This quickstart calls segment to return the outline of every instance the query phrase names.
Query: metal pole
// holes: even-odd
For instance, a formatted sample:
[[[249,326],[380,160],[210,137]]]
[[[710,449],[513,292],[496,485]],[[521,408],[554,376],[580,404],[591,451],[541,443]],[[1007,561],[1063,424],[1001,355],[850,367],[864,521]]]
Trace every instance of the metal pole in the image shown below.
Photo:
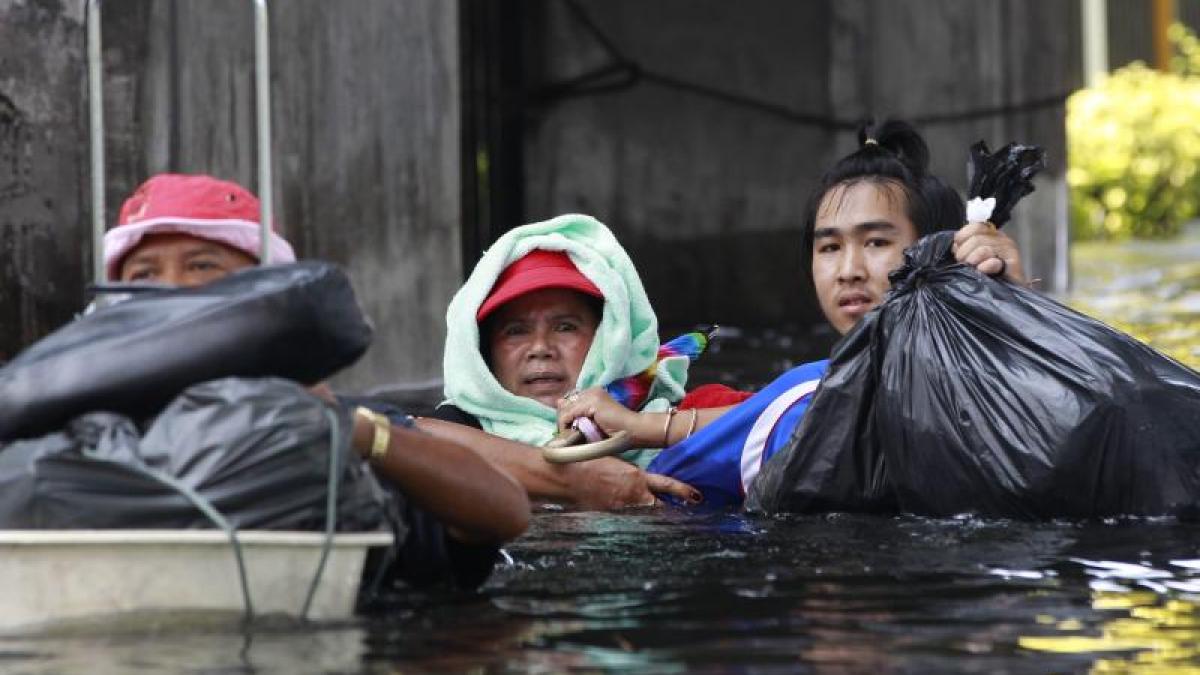
[[[104,261],[105,205],[105,158],[103,104],[103,73],[100,12],[101,0],[87,0],[86,11],[90,139],[92,218],[92,271],[93,283],[102,285],[107,279]]]
[[[1152,25],[1152,35],[1154,54],[1154,67],[1162,72],[1169,72],[1172,54],[1172,50],[1168,35],[1169,26],[1176,20],[1176,5],[1174,0],[1153,0],[1151,11]]]
[[[258,161],[258,188],[260,203],[260,265],[269,264],[270,248],[270,236],[273,220],[273,188],[270,92],[269,33],[267,0],[254,0],[255,28],[256,105],[257,113]]]
[[[1055,180],[1054,188],[1055,192],[1055,233],[1053,279],[1051,285],[1051,292],[1065,295],[1070,289],[1071,280],[1070,251],[1069,202],[1069,191],[1065,177],[1060,177]]]
[[[1098,86],[1108,74],[1108,36],[1106,0],[1080,0],[1082,13],[1083,53],[1085,82],[1088,87]]]

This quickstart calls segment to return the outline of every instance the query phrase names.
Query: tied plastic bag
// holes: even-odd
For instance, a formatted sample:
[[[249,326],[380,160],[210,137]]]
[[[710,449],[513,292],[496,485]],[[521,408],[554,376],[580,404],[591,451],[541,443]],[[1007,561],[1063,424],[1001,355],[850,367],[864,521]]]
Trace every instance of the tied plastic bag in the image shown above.
[[[41,437],[0,444],[0,529],[135,529],[216,528],[187,492],[215,508],[232,525],[240,529],[321,530],[326,526],[330,468],[337,467],[337,526],[340,531],[368,531],[398,525],[394,501],[378,484],[368,468],[348,450],[352,422],[346,410],[331,408],[295,383],[279,379],[228,379],[202,383],[188,388],[142,429],[126,416],[100,412],[84,414],[57,431]]]
[[[1045,167],[1045,152],[1041,147],[1009,143],[993,153],[988,148],[987,144],[981,140],[971,146],[968,163],[968,222],[988,221],[1000,228],[1009,221],[1012,209],[1020,199],[1034,191],[1032,178]],[[992,200],[991,209],[975,214],[970,210],[971,203]]]
[[[753,485],[747,507],[766,512],[856,511],[944,516],[963,513],[1027,519],[1129,515],[1175,515],[1195,517],[1200,498],[1200,375],[1117,331],[1020,285],[983,276],[975,268],[955,262],[951,249],[953,232],[939,232],[919,240],[905,252],[904,265],[891,275],[892,291],[834,349],[829,370],[790,443],[766,464]],[[1018,191],[997,195],[997,206],[1011,206]]]
[[[283,377],[312,384],[353,363],[368,347],[372,333],[346,276],[333,264],[310,262],[247,269],[201,287],[147,291],[79,318],[25,350],[0,370],[0,440],[33,436],[57,430],[76,415],[102,410],[140,419],[158,412],[182,390],[195,383],[226,377]]]

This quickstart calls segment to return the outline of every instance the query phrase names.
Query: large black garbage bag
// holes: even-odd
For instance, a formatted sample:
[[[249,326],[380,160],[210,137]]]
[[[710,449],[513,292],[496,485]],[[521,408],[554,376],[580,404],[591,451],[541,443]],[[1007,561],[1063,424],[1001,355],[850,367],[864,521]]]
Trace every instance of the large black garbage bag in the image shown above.
[[[892,275],[893,288],[882,304],[867,315],[835,348],[828,373],[790,444],[767,463],[753,485],[747,506],[761,511],[831,511],[904,512],[937,516],[965,513],[1029,519],[1173,514],[1193,517],[1200,500],[1200,375],[1117,331],[1024,287],[987,277],[952,258],[952,232],[940,232],[921,239],[906,251],[904,266]]]
[[[187,495],[189,491],[211,505],[234,526],[242,529],[324,530],[326,523],[332,453],[336,453],[337,526],[342,531],[373,531],[394,522],[394,505],[363,463],[348,450],[351,422],[347,411],[326,405],[295,383],[280,379],[224,379],[191,386],[143,429],[127,417],[109,413],[88,413],[73,420],[60,432],[0,445],[0,529],[217,528]]]
[[[77,415],[95,411],[113,412],[139,419],[156,413],[188,385],[225,377],[283,377],[312,384],[353,363],[369,345],[371,333],[346,276],[333,265],[317,262],[250,268],[202,287],[150,291],[80,318],[23,351],[0,371],[0,440],[43,434],[59,428]]]

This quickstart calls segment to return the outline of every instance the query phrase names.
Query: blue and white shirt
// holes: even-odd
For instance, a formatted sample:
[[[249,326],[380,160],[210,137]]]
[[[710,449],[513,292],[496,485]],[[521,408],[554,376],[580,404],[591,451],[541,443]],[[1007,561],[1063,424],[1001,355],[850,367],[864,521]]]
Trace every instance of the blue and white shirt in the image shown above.
[[[706,506],[740,505],[764,462],[788,442],[807,408],[817,387],[829,364],[828,359],[801,365],[782,375],[766,387],[684,441],[662,451],[647,467],[648,472],[666,475],[689,484],[702,492]]]

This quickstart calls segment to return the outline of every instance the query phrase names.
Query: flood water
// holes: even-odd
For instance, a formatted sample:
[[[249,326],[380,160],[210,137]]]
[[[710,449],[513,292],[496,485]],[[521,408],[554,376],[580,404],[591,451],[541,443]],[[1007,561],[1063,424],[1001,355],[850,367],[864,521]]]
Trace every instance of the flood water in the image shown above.
[[[1172,668],[1196,663],[1200,637],[1200,527],[1167,520],[1037,524],[959,519],[882,518],[838,515],[768,519],[729,513],[653,512],[606,514],[545,511],[535,516],[532,531],[507,550],[511,558],[478,595],[417,595],[385,617],[345,626],[264,626],[245,636],[229,628],[112,626],[66,635],[0,641],[0,671],[17,673],[486,672],[739,672],[1189,672]]]
[[[838,515],[768,518],[729,512],[637,511],[617,514],[581,513],[548,508],[536,513],[529,533],[507,548],[507,558],[478,595],[415,594],[385,616],[345,625],[263,624],[247,634],[225,626],[155,627],[112,625],[63,634],[0,639],[0,672],[32,673],[185,672],[197,673],[310,672],[607,672],[1038,672],[1157,673],[1200,672],[1200,526],[1169,519],[1026,523],[968,518],[941,520]],[[1067,302],[1136,335],[1194,367],[1200,365],[1200,235],[1178,243],[1080,246],[1074,260],[1077,293]],[[797,336],[735,332],[710,368],[723,377],[756,383],[793,363]]]

